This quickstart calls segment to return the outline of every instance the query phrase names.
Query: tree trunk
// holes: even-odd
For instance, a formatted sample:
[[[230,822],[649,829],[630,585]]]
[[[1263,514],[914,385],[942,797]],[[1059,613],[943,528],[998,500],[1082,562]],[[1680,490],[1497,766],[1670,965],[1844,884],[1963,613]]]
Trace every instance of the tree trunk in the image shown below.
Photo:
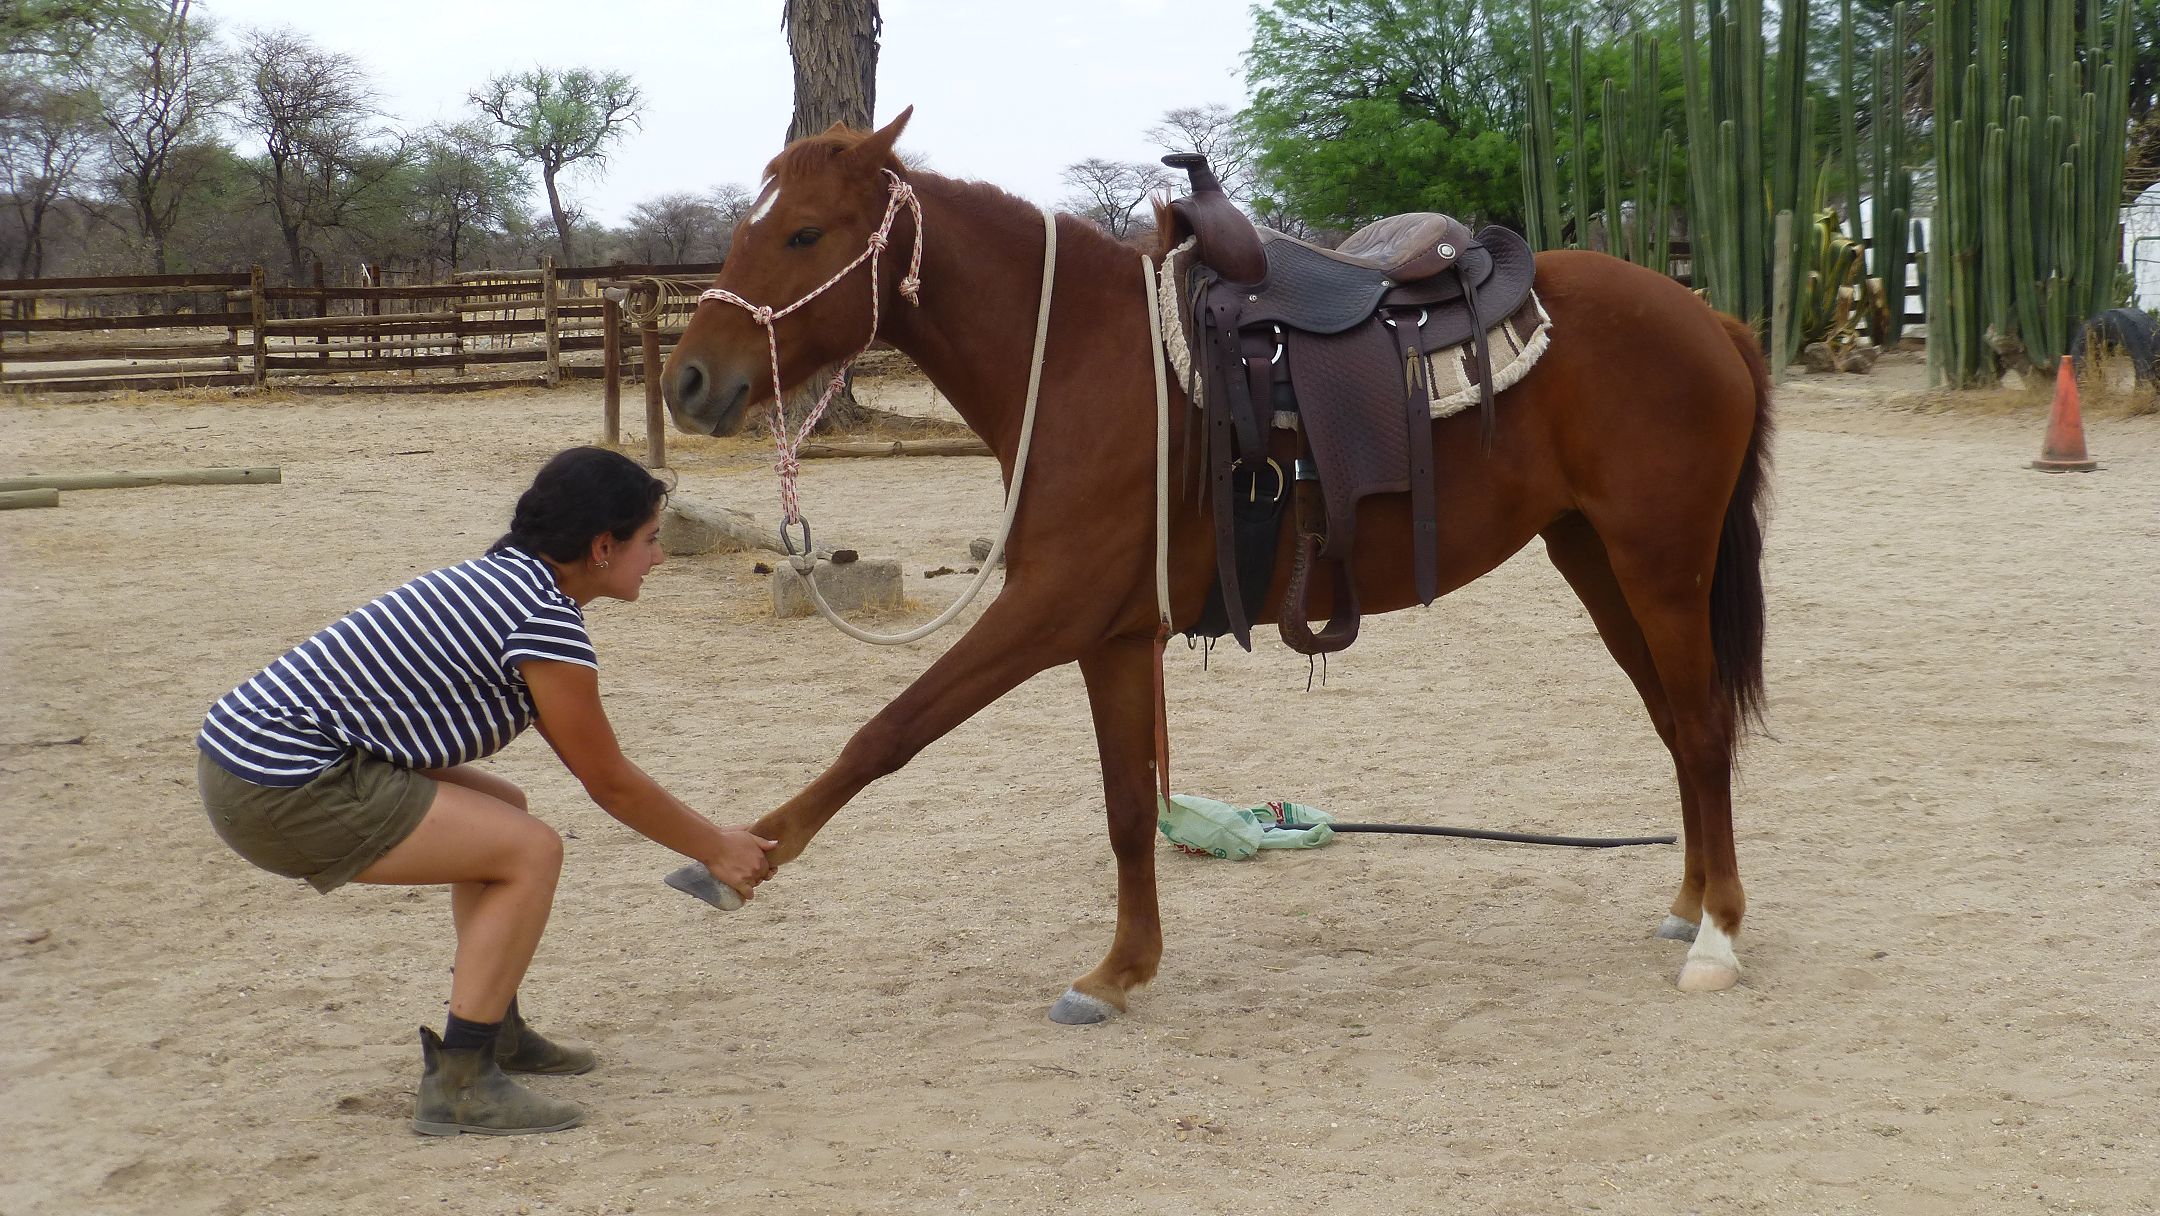
[[[837,122],[865,131],[872,129],[881,20],[877,0],[785,0],[784,21],[794,67],[794,111],[787,142],[821,133]],[[868,414],[854,397],[851,384],[838,392],[815,430],[820,434],[859,428]],[[823,391],[828,378],[821,374],[790,398],[785,414],[791,426],[798,426]]]
[[[881,23],[877,0],[786,0],[785,22],[794,68],[794,113],[787,137],[789,142],[824,131],[837,121],[867,131],[873,123],[876,71]]]
[[[571,253],[569,224],[563,209],[558,190],[556,178],[558,167],[544,167],[543,178],[552,218],[556,228],[559,250],[563,265],[576,265]]]

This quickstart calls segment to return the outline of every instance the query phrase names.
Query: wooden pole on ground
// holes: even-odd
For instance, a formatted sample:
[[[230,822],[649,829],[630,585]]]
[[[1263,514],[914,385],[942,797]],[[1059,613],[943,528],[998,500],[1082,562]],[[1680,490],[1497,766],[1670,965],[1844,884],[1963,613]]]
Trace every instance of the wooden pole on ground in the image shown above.
[[[558,323],[559,286],[553,256],[543,257],[541,306],[545,343],[545,387],[554,388],[560,383],[560,345]]]
[[[620,303],[622,288],[605,288],[603,292],[602,316],[603,334],[603,391],[604,404],[602,434],[602,442],[611,447],[619,443],[622,345],[622,315]]]
[[[46,507],[55,507],[59,505],[59,493],[57,489],[46,487],[28,489],[0,491],[0,510]]]
[[[282,481],[280,466],[260,467],[187,468],[99,473],[29,474],[0,478],[0,492],[41,489],[71,490],[171,485],[273,484]]]
[[[800,448],[798,454],[801,459],[822,458],[931,456],[987,456],[993,453],[980,439],[934,438],[933,439],[822,443],[807,443]]]
[[[664,411],[660,378],[660,341],[658,300],[654,300],[651,314],[641,324],[641,365],[646,407],[647,467],[662,468],[666,466],[665,450]]]

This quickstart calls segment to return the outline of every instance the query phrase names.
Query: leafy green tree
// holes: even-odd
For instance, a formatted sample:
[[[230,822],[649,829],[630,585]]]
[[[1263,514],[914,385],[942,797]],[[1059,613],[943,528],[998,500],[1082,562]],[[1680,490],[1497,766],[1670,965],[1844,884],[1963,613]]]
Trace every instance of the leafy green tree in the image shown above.
[[[406,163],[404,143],[383,129],[364,69],[348,56],[323,49],[292,31],[254,31],[242,41],[238,62],[246,82],[238,101],[237,123],[263,140],[263,156],[255,162],[263,196],[276,218],[294,283],[303,281],[311,254],[320,263],[322,251],[311,248],[326,232],[362,222],[390,202],[384,188]]]
[[[211,41],[213,31],[190,13],[191,0],[168,0],[154,19],[117,26],[89,52],[94,70],[104,83],[104,153],[113,191],[131,212],[157,274],[169,271],[168,240],[189,194],[190,175],[206,161],[188,150],[211,139],[210,127],[231,89],[229,73]]]
[[[1245,116],[1258,147],[1258,173],[1273,187],[1254,199],[1259,206],[1279,208],[1316,227],[1344,229],[1388,213],[1435,209],[1487,221],[1515,219],[1521,208],[1517,99],[1527,39],[1526,5],[1459,0],[1282,0],[1255,13],[1255,36],[1245,61],[1254,99]]]
[[[485,126],[476,121],[434,127],[421,135],[410,185],[413,226],[427,238],[422,260],[445,265],[451,273],[459,269],[477,237],[501,232],[528,188],[522,167],[502,157]]]
[[[102,130],[97,118],[98,99],[93,91],[47,74],[28,76],[0,75],[0,201],[13,217],[17,277],[36,277],[44,272],[47,225],[61,199],[75,188]]]
[[[81,63],[98,38],[129,28],[155,25],[167,6],[152,0],[0,0],[0,58],[23,62],[36,71]]]
[[[644,98],[628,75],[618,72],[596,72],[586,68],[554,69],[539,67],[527,72],[500,75],[469,96],[470,102],[498,128],[497,147],[539,168],[562,259],[573,263],[571,236],[574,220],[562,201],[559,180],[564,171],[581,166],[604,167],[608,153],[638,122]]]

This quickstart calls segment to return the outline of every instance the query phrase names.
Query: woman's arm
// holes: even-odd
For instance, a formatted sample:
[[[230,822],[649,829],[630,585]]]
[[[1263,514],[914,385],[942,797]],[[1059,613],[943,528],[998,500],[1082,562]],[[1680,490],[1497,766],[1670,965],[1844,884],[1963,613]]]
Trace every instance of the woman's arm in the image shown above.
[[[591,798],[608,813],[649,839],[705,864],[715,876],[745,898],[770,871],[763,854],[775,845],[739,828],[721,828],[671,795],[622,753],[600,700],[597,671],[576,663],[529,658],[518,664],[538,712],[537,728],[569,770],[579,779]]]

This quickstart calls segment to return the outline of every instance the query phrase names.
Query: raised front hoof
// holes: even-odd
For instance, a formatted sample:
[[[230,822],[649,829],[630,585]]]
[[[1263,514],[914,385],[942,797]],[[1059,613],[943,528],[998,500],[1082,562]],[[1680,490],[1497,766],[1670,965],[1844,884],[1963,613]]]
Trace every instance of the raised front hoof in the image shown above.
[[[1668,913],[1656,931],[1655,936],[1662,939],[1691,942],[1697,938],[1698,928],[1696,923]]]
[[[1049,1016],[1053,1022],[1066,1025],[1084,1025],[1100,1023],[1108,1020],[1121,1011],[1109,1002],[1069,988],[1050,1009]]]
[[[1677,987],[1683,992],[1712,992],[1730,989],[1738,983],[1740,973],[1736,966],[1711,961],[1691,960],[1684,964],[1677,981]]]

